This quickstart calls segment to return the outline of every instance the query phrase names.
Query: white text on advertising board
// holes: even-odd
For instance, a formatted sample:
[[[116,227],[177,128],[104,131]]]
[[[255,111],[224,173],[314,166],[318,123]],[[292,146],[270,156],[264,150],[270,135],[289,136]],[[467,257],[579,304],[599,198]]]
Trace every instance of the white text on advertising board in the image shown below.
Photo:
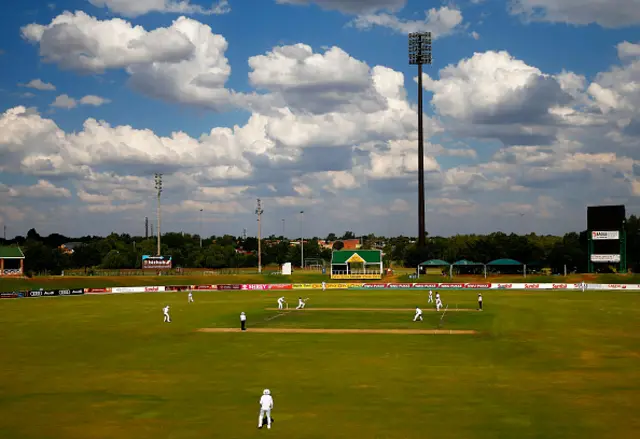
[[[592,231],[592,239],[595,240],[616,240],[620,239],[619,232],[620,231]]]
[[[591,257],[591,261],[594,262],[617,263],[621,262],[621,256],[618,254],[592,254]]]

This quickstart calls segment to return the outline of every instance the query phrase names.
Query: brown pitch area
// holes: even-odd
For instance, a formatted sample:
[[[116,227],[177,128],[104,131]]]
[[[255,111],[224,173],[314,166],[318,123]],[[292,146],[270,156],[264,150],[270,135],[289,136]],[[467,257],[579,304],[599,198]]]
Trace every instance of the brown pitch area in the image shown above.
[[[248,332],[257,333],[292,333],[301,334],[305,333],[326,334],[385,334],[442,335],[446,334],[451,335],[467,335],[479,333],[473,330],[441,330],[397,329],[335,329],[313,328],[248,328],[247,331],[242,331],[238,328],[200,328],[196,332],[217,333]]]
[[[415,311],[415,308],[323,308],[313,307],[311,308],[298,309],[294,308],[283,309],[273,308],[267,308],[264,310],[273,311],[280,311],[284,312],[289,311],[364,311],[373,312],[377,311],[386,312],[404,312]],[[479,310],[473,309],[467,309],[465,308],[453,309],[450,308],[445,311],[450,312],[479,312]],[[423,309],[422,312],[436,312],[436,309],[430,309]],[[441,308],[440,312],[444,312],[445,310]]]

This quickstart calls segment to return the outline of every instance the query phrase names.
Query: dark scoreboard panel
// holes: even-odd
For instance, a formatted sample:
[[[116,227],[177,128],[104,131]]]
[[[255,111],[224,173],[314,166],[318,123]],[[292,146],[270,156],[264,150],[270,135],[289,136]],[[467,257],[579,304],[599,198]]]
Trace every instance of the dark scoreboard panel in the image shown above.
[[[587,229],[589,232],[594,231],[618,231],[622,229],[626,216],[625,205],[616,205],[614,206],[591,206],[587,208]]]
[[[624,222],[626,218],[626,211],[624,205],[617,205],[613,206],[592,206],[587,208],[587,227],[589,234],[594,231],[621,231],[624,226]],[[593,240],[593,254],[620,254],[620,240]]]

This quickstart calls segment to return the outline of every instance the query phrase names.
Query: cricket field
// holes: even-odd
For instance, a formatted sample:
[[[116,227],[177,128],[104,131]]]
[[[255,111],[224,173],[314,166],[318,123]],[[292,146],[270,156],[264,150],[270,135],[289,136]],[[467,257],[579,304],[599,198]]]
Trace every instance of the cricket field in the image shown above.
[[[233,291],[194,292],[195,303],[187,304],[187,293],[121,294],[4,300],[0,302],[0,439],[242,439],[267,436],[282,439],[417,439],[636,438],[640,429],[640,292],[484,291],[484,312],[477,311],[476,291],[441,291],[447,314],[435,313],[424,291],[373,290],[299,291]],[[257,430],[259,399],[264,388],[270,388],[275,401],[273,429]],[[283,313],[275,310],[277,297],[285,295],[291,308]],[[306,311],[293,311],[299,294],[309,298]],[[238,331],[240,311],[248,315],[248,331]],[[162,307],[170,304],[173,323],[163,323]],[[423,322],[412,322],[416,305],[425,310]]]

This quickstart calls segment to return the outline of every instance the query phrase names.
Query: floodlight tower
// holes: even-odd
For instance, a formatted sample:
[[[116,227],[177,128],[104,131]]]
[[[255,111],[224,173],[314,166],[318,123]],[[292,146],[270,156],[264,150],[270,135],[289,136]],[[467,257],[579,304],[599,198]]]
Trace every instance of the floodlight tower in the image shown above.
[[[159,173],[155,173],[154,177],[155,181],[155,188],[157,192],[157,256],[161,256],[161,202],[162,184],[162,180],[163,174]]]
[[[417,32],[408,34],[408,42],[409,64],[418,66],[418,174],[419,172],[418,185],[419,196],[418,205],[418,220],[419,224],[418,247],[424,247],[426,240],[425,209],[424,163],[423,115],[422,65],[432,65],[432,39],[431,32]]]
[[[199,210],[200,214],[199,220],[200,224],[200,229],[199,234],[200,236],[199,243],[201,249],[203,246],[203,240],[202,236],[203,230],[203,209],[201,209]]]
[[[304,224],[304,210],[300,211],[301,219],[300,225],[301,229],[301,236],[300,240],[301,252],[301,269],[304,269],[304,236],[303,238],[304,232],[303,228]]]
[[[258,272],[260,273],[262,272],[261,255],[261,216],[264,212],[262,208],[261,200],[257,198],[257,207],[255,211],[255,212],[257,216],[258,226]]]

